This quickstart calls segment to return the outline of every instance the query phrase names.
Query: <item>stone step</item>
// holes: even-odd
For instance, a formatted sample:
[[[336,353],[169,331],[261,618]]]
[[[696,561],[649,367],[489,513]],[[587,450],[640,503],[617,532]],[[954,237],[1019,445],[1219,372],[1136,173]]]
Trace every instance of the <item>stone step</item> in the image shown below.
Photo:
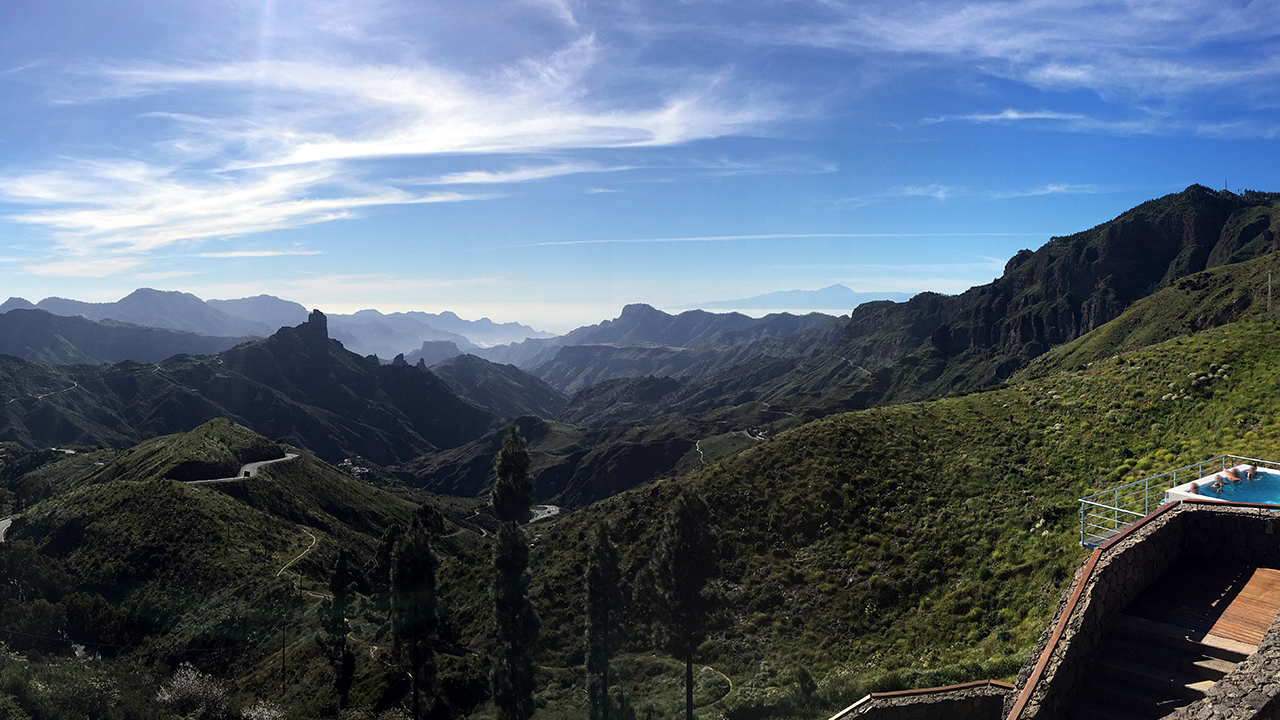
[[[1195,640],[1191,631],[1170,624],[1121,613],[1112,632],[1114,636],[1125,636],[1155,643],[1164,647],[1187,650],[1230,662],[1237,663],[1257,651],[1258,647],[1237,641],[1208,634]]]
[[[1148,720],[1157,716],[1147,712],[1142,712],[1122,706],[1090,694],[1087,691],[1073,702],[1067,714],[1068,720]]]
[[[1194,698],[1187,698],[1173,692],[1165,692],[1161,693],[1149,688],[1139,688],[1116,678],[1094,672],[1090,677],[1085,688],[1073,704],[1073,707],[1085,704],[1112,708],[1114,712],[1121,712],[1151,720],[1163,717],[1176,709],[1194,702]]]
[[[1151,643],[1142,641],[1131,636],[1113,633],[1104,640],[1101,651],[1101,657],[1122,657],[1156,666],[1178,671],[1204,679],[1216,681],[1235,669],[1236,663],[1214,657],[1207,656],[1192,650],[1165,646],[1153,647]]]
[[[1192,701],[1202,698],[1215,681],[1205,679],[1165,667],[1161,667],[1123,657],[1100,657],[1096,663],[1095,672],[1123,683],[1136,694],[1150,695],[1155,698],[1177,697]]]

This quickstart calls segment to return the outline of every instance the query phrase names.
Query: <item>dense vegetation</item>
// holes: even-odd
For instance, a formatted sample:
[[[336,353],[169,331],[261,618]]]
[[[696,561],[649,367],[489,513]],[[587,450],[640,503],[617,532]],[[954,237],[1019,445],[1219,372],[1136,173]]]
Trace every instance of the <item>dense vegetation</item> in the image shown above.
[[[696,488],[709,502],[718,538],[725,615],[700,649],[695,700],[701,717],[813,717],[870,690],[1013,674],[1051,613],[1082,552],[1076,545],[1075,498],[1093,489],[1226,451],[1272,458],[1280,447],[1275,415],[1280,372],[1270,360],[1280,329],[1270,317],[1253,317],[991,391],[836,416],[805,425],[689,475],[629,491],[552,522],[530,526],[532,593],[542,620],[538,712],[546,717],[584,714],[583,576],[587,539],[598,518],[609,518],[626,581],[641,598],[665,508],[684,487]],[[116,664],[79,666],[75,672],[112,674],[132,666],[158,686],[186,658],[222,676],[242,705],[266,696],[301,718],[334,706],[326,662],[313,639],[319,598],[308,594],[292,625],[290,688],[280,696],[271,639],[214,619],[251,616],[271,589],[249,590],[306,547],[308,531],[322,539],[317,551],[295,565],[303,590],[323,591],[340,536],[364,572],[352,637],[359,659],[351,695],[353,712],[392,708],[407,689],[395,670],[371,660],[387,647],[375,535],[379,527],[406,520],[412,506],[309,460],[264,472],[264,479],[208,489],[161,480],[90,485],[36,505],[4,552],[11,562],[46,568],[44,596],[69,608],[79,603],[124,633]],[[441,658],[440,682],[455,713],[487,718],[493,707],[484,703],[492,620],[487,604],[489,542],[458,508],[441,534],[440,600],[448,648]],[[628,641],[613,666],[627,713],[671,718],[681,710],[681,665],[654,650],[644,603],[637,601],[628,617]],[[130,577],[147,579],[134,595],[107,592]],[[151,626],[151,639],[128,632],[142,618],[171,618]],[[11,646],[59,654],[66,646],[29,644],[11,636]],[[23,673],[74,672],[56,662],[29,666]],[[157,592],[174,586],[195,590],[200,600]],[[162,560],[136,552],[146,547],[165,548]]]
[[[615,720],[675,718],[684,710],[684,663],[664,653],[653,603],[664,591],[654,572],[666,513],[685,492],[705,498],[713,531],[710,592],[720,611],[705,618],[706,639],[697,646],[693,701],[700,719],[818,718],[866,692],[1014,675],[1051,615],[1080,559],[1075,499],[1094,490],[1228,452],[1262,458],[1280,458],[1280,367],[1272,361],[1280,327],[1268,306],[1267,278],[1278,258],[1263,256],[1168,280],[1111,322],[1040,356],[992,389],[811,419],[803,413],[853,402],[850,388],[719,409],[683,426],[682,475],[652,481],[514,532],[516,546],[529,548],[529,593],[540,621],[534,718],[578,718],[587,715],[585,579],[592,536],[605,520],[630,602],[623,621],[625,639],[611,658],[611,713]],[[500,644],[492,604],[495,516],[482,502],[418,494],[367,461],[344,463],[345,473],[306,454],[230,484],[192,485],[180,482],[288,449],[225,420],[153,440],[125,450],[78,447],[39,451],[0,445],[1,508],[22,512],[0,549],[6,584],[0,584],[0,711],[19,718],[172,717],[223,716],[307,718],[338,715],[342,692],[350,699],[343,718],[369,718],[406,709],[413,684],[390,617],[391,569],[406,526],[423,502],[440,512],[417,514],[436,558],[436,716],[495,718],[488,680]],[[608,486],[626,466],[625,443],[661,440],[655,428],[585,428],[527,418],[518,425],[531,439],[531,469],[542,488]],[[1224,210],[1225,240],[1256,237],[1203,250],[1237,260],[1269,230],[1269,214],[1247,207]],[[488,473],[504,433],[493,432],[430,471],[459,479]],[[282,369],[259,348],[236,361],[259,378]],[[286,383],[294,398],[313,392],[316,374]],[[593,454],[589,439],[615,433],[612,455]],[[336,681],[347,649],[354,663],[349,689]],[[344,623],[332,615],[338,586],[348,635],[336,653]],[[1080,244],[1084,252],[1111,231],[1094,229]],[[284,334],[278,343],[318,344],[319,338]],[[890,369],[877,382],[896,382]]]

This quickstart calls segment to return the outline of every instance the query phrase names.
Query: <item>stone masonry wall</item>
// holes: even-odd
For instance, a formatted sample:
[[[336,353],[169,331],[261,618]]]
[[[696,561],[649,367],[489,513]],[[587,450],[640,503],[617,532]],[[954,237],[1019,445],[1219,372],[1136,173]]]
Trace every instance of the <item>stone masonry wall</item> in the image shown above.
[[[1086,584],[1079,600],[1034,692],[1018,720],[1055,720],[1063,716],[1069,703],[1076,693],[1078,684],[1088,672],[1103,638],[1111,629],[1118,614],[1144,590],[1181,557],[1184,547],[1184,532],[1181,508],[1175,508],[1151,520],[1103,552]]]
[[[1167,720],[1242,720],[1246,718],[1257,720],[1280,720],[1280,616],[1271,623],[1256,653],[1248,657],[1210,689],[1204,698],[1167,716]],[[1236,507],[1209,507],[1198,505],[1195,512],[1187,513],[1185,524],[1188,556],[1202,558],[1207,562],[1224,557],[1261,567],[1280,568],[1280,518],[1275,511]]]
[[[1002,720],[1006,697],[1015,692],[1011,686],[993,683],[974,687],[965,687],[953,690],[911,694],[890,693],[882,695],[874,694],[863,699],[847,712],[836,717],[840,720],[940,720]]]

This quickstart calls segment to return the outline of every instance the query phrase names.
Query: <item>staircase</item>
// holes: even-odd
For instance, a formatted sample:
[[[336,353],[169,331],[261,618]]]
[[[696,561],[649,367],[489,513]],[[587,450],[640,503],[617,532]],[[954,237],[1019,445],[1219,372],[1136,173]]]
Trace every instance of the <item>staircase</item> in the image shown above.
[[[1091,671],[1083,680],[1083,687],[1068,710],[1067,717],[1074,720],[1155,720],[1203,697],[1208,689],[1258,647],[1246,643],[1128,614],[1121,614],[1114,629],[1104,640]]]

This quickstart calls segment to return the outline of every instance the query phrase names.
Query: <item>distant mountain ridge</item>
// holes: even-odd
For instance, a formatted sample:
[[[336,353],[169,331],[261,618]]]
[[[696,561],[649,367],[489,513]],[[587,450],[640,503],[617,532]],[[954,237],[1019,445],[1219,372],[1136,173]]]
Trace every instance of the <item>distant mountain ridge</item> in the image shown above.
[[[309,311],[301,304],[265,294],[241,299],[205,301],[190,293],[142,288],[115,302],[95,303],[55,297],[46,298],[34,304],[23,298],[12,297],[0,305],[0,314],[16,309],[40,309],[61,317],[81,317],[98,322],[113,321],[139,326],[202,334],[214,337],[261,338],[269,336],[282,327],[292,327],[307,321]],[[463,320],[454,313],[401,312],[386,314],[370,309],[347,315],[329,315],[331,336],[359,355],[376,355],[385,360],[419,350],[424,342],[450,342],[456,345],[453,355],[491,345],[555,336],[518,323],[495,323],[485,317],[475,321]],[[155,359],[150,356],[128,358],[142,361]],[[49,358],[75,355],[54,352]]]
[[[755,375],[745,389],[739,379],[762,368],[744,367],[703,384],[699,391],[708,399],[729,394],[740,402],[748,399],[769,402],[826,392],[826,411],[859,409],[878,404],[917,400],[992,386],[1059,343],[1069,342],[1119,316],[1130,304],[1194,273],[1280,250],[1280,194],[1248,192],[1241,195],[1194,185],[1181,192],[1148,201],[1097,227],[1068,236],[1052,238],[1037,250],[1022,250],[1009,260],[1000,278],[955,296],[923,292],[905,303],[873,302],[856,307],[839,341],[823,352],[787,367],[774,363],[771,379]]]
[[[61,316],[81,316],[95,321],[112,320],[144,326],[199,333],[215,336],[248,336],[263,337],[272,333],[276,328],[229,314],[209,305],[194,295],[188,293],[140,288],[118,301],[110,303],[93,303],[55,297],[44,298],[33,306]]]
[[[303,325],[279,330],[269,338],[240,345],[209,359],[179,354],[153,366],[127,362],[110,365],[48,365],[0,355],[0,390],[6,402],[0,420],[0,441],[13,441],[29,448],[81,444],[123,447],[157,435],[186,431],[208,420],[224,417],[269,437],[309,450],[332,463],[356,454],[383,465],[404,461],[429,451],[465,444],[487,432],[499,418],[461,399],[434,374],[412,366],[375,364],[345,349],[328,337],[324,315],[316,311]]]
[[[579,328],[552,339],[530,339],[518,344],[485,349],[475,354],[495,362],[514,365],[550,382],[556,389],[570,393],[601,380],[649,375],[693,376],[741,362],[743,356],[769,352],[787,354],[792,340],[810,351],[810,334],[828,334],[833,341],[844,322],[832,316],[815,313],[800,315],[778,313],[755,319],[739,313],[713,313],[697,309],[673,315],[644,304],[625,305],[618,318]]]
[[[829,310],[839,308],[852,309],[865,302],[888,300],[899,302],[908,300],[913,294],[902,292],[859,292],[841,284],[834,284],[817,290],[794,290],[773,292],[739,299],[704,302],[682,306],[677,309],[782,310]]]
[[[253,339],[249,337],[219,337],[189,332],[125,324],[110,320],[98,322],[83,317],[57,315],[44,310],[16,308],[0,314],[0,353],[35,361],[62,364],[89,364],[114,363],[129,360],[155,363],[177,354],[212,355]]]

